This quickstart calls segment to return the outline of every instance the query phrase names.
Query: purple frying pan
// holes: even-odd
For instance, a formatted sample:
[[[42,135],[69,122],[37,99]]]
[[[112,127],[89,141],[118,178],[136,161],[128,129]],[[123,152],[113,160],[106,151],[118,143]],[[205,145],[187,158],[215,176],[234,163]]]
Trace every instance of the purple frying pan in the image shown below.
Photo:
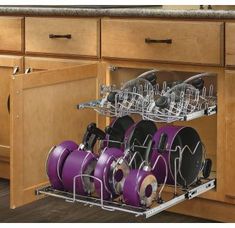
[[[115,165],[118,159],[123,156],[123,150],[116,148],[112,147],[114,148],[105,148],[102,153],[98,160],[95,170],[94,175],[97,179],[94,180],[96,192],[101,198],[103,194],[103,199],[107,200],[113,197],[113,198],[116,197],[115,191],[114,193],[109,185],[113,183],[109,182],[110,179],[110,175],[114,173],[112,171],[112,166]],[[117,176],[116,182],[117,181],[121,182],[120,178],[123,179],[123,174],[119,174],[122,176]]]
[[[176,126],[164,126],[158,130],[154,136],[154,140],[156,149],[154,149],[151,159],[152,167],[156,160],[160,155],[164,157],[168,167],[167,184],[175,185],[175,179],[177,184],[185,187],[189,186],[195,182],[197,178],[202,167],[203,159],[203,147],[199,136],[195,129],[190,127]],[[156,177],[159,183],[163,183],[166,176],[165,166],[164,162],[159,160],[158,165],[154,167],[153,173]],[[184,148],[182,153],[182,148]]]
[[[59,190],[64,190],[64,188],[61,177],[62,172],[64,163],[69,154],[74,150],[78,148],[78,146],[75,142],[71,141],[65,141],[52,148],[49,153],[48,156],[46,164],[46,171],[50,182],[53,188]]]
[[[155,177],[151,172],[151,169],[149,165],[150,154],[152,153],[152,149],[153,143],[152,139],[151,139],[148,144],[145,156],[145,160],[141,165],[147,162],[147,166],[141,167],[138,168],[140,169],[132,169],[127,177],[126,177],[123,188],[123,197],[126,204],[138,207],[143,205],[147,207],[151,206],[151,205],[156,198],[157,189],[158,185],[157,181]]]
[[[145,142],[146,137],[155,133],[156,127],[154,123],[150,121],[146,120],[142,120],[134,124],[133,124],[126,130],[124,139],[125,147],[125,153],[123,149],[115,148],[106,148],[103,152],[98,161],[95,170],[94,176],[101,181],[95,180],[95,185],[96,191],[101,197],[101,185],[100,181],[102,182],[103,198],[107,200],[107,199],[114,198],[122,193],[123,187],[124,182],[126,177],[129,173],[130,169],[129,163],[132,151],[132,146],[136,141],[140,143],[140,145]],[[142,156],[146,156],[143,153],[142,148],[135,148]],[[142,162],[141,158],[140,161],[136,159],[135,162],[138,166]],[[126,153],[129,156],[125,156]]]
[[[105,137],[105,133],[96,127],[97,126],[93,123],[88,126],[88,127],[84,137],[83,142],[79,147],[79,148],[75,150],[71,153],[69,155],[64,163],[62,174],[62,180],[65,190],[81,195],[86,195],[94,193],[94,182],[93,178],[92,178],[97,161],[97,156],[93,152],[93,148],[97,140],[104,139]]]
[[[105,142],[106,147],[102,149],[102,153],[99,158],[95,169],[94,175],[96,179],[94,180],[95,186],[96,191],[99,196],[101,196],[101,190],[103,193],[103,199],[109,199],[118,195],[122,193],[122,187],[124,180],[125,176],[129,173],[129,168],[128,164],[124,159],[119,164],[120,159],[122,158],[124,154],[123,145],[116,142],[120,142],[122,143],[129,133],[128,129],[129,129],[135,124],[131,117],[127,116],[123,116],[115,119],[111,122],[110,126],[106,130],[107,134]]]

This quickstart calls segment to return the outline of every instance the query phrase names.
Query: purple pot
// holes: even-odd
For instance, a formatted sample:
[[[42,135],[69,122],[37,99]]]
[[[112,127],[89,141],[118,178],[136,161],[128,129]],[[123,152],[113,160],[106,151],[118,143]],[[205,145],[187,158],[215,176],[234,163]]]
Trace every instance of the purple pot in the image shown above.
[[[156,200],[157,182],[157,181],[155,177],[148,171],[135,169],[130,171],[129,175],[126,177],[123,188],[123,197],[126,204],[133,206],[138,207],[143,205],[147,207],[151,206],[152,203],[155,198]]]
[[[63,142],[52,149],[49,154],[48,157],[46,164],[46,168],[48,177],[51,184],[54,189],[60,190],[64,190],[64,187],[61,178],[63,167],[65,161],[70,153],[74,150],[78,148],[78,146],[75,142],[71,141],[65,141]]]
[[[91,152],[80,149],[77,149],[70,153],[64,164],[63,170],[62,173],[62,181],[64,185],[65,190],[72,192],[74,191],[74,181],[75,179],[76,194],[83,195],[92,194],[94,191],[94,181],[91,177],[87,176],[77,176],[80,175],[93,175],[95,166],[97,162],[97,159],[95,155]]]
[[[163,156],[167,164],[167,184],[174,185],[175,181],[175,174],[176,172],[176,180],[177,184],[185,187],[190,185],[195,182],[201,169],[202,165],[203,154],[203,150],[200,138],[196,130],[190,127],[176,126],[164,126],[157,131],[153,139],[155,143],[155,148],[153,151],[151,158],[151,166],[153,167],[157,158],[161,155]],[[163,183],[166,175],[166,169],[164,161],[160,158],[158,162],[153,171],[153,173],[156,177],[159,183]],[[181,163],[179,160],[180,154],[180,150],[176,147],[185,148],[185,149],[181,156]],[[190,151],[195,151],[193,155]],[[184,146],[188,145],[188,148]],[[177,171],[175,172],[175,166]]]
[[[101,197],[101,184],[102,182],[103,192],[103,199],[107,200],[114,196],[115,196],[115,194],[110,186],[109,179],[110,181],[110,175],[112,175],[111,169],[112,171],[112,166],[117,159],[123,156],[123,152],[121,149],[115,148],[106,148],[100,156],[97,163],[94,174],[95,177],[99,179],[100,180],[95,179],[94,181],[97,194]]]

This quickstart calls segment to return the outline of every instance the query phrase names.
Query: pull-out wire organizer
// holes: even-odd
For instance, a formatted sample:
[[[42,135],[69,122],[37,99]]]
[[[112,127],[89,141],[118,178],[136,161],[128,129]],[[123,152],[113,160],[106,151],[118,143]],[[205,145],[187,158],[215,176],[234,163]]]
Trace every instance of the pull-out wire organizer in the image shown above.
[[[176,182],[177,176],[180,172],[181,168],[181,161],[184,153],[187,149],[191,154],[195,154],[198,147],[201,145],[203,149],[203,161],[204,161],[206,154],[205,148],[201,141],[198,141],[193,149],[190,145],[186,145],[182,148],[178,146],[172,149],[165,149],[171,153],[175,153],[179,152],[178,156],[175,158],[174,167],[174,173],[175,181],[173,185],[170,185],[166,183],[167,178],[170,174],[166,171],[165,175],[165,179],[164,183],[159,184],[159,189],[157,192],[156,197],[151,206],[147,207],[143,205],[138,207],[127,205],[123,199],[122,194],[109,200],[105,200],[103,197],[103,191],[108,188],[103,181],[93,175],[85,174],[79,174],[73,177],[73,191],[71,192],[53,189],[50,185],[36,190],[36,195],[45,195],[54,197],[59,198],[71,203],[80,203],[86,206],[92,207],[95,206],[99,207],[104,210],[112,212],[117,211],[125,212],[133,214],[137,217],[138,216],[143,216],[146,218],[153,216],[169,208],[187,200],[190,200],[214,188],[216,184],[216,180],[214,179],[204,178],[201,174],[195,179],[194,183],[189,186],[185,187],[181,186]],[[97,194],[87,195],[86,196],[77,194],[76,185],[78,178],[88,178],[96,180],[100,183],[100,196],[97,196]],[[144,145],[140,145],[136,142],[131,146],[130,151],[135,152],[136,148],[140,147],[144,149],[148,148]],[[124,153],[123,157],[118,158],[116,161],[116,165],[118,165],[118,162],[128,157],[129,153]],[[129,161],[130,166],[133,161],[136,153],[134,153]],[[152,169],[154,169],[157,164],[159,160],[158,158],[154,163]],[[140,170],[145,161],[142,158],[142,163],[138,169]],[[165,163],[166,167],[167,167],[165,158],[161,157]],[[147,139],[152,137],[148,135],[145,140],[147,143]],[[202,163],[201,171],[204,165],[202,161]],[[155,146],[153,150],[157,149]],[[113,141],[117,143],[117,141]]]
[[[215,114],[217,111],[217,98],[215,94],[213,85],[205,86],[199,89],[195,88],[190,82],[196,79],[211,76],[213,76],[213,73],[202,73],[193,76],[182,82],[174,82],[175,85],[168,86],[167,82],[165,81],[161,83],[151,83],[140,75],[140,76],[135,79],[129,81],[119,88],[114,85],[109,86],[101,85],[100,92],[103,98],[85,103],[78,104],[77,109],[92,108],[100,114],[111,117],[119,117],[127,115],[136,114],[141,115],[142,119],[147,119],[156,122],[163,122],[170,123],[176,121],[186,121],[201,117]],[[145,75],[149,72],[146,72]]]
[[[38,195],[44,195],[56,197],[72,203],[80,203],[88,207],[96,206],[108,211],[118,211],[130,213],[136,216],[143,216],[148,218],[184,201],[192,199],[216,187],[216,180],[203,175],[203,168],[206,167],[206,151],[203,143],[199,140],[190,145],[188,142],[181,147],[179,145],[174,148],[164,148],[164,151],[176,155],[170,165],[165,156],[159,155],[157,159],[153,161],[147,161],[148,171],[153,174],[154,168],[158,166],[160,161],[165,163],[165,177],[163,182],[157,183],[158,187],[153,201],[150,207],[143,204],[137,207],[127,204],[122,193],[117,196],[111,195],[109,200],[104,199],[103,192],[109,188],[103,180],[93,175],[81,173],[71,178],[73,191],[64,191],[55,189],[51,186],[47,186],[37,189],[35,193]],[[197,88],[192,82],[196,79],[214,75],[211,73],[203,73],[194,75],[183,81],[170,83],[147,80],[144,76],[157,71],[153,70],[141,75],[135,79],[129,81],[118,88],[114,85],[107,86],[103,84],[100,89],[101,99],[79,104],[76,108],[81,109],[90,108],[96,111],[100,114],[110,117],[121,117],[126,115],[139,114],[145,120],[150,120],[156,122],[161,122],[170,123],[176,121],[186,121],[204,116],[212,115],[217,112],[217,99],[215,89],[212,84],[203,85]],[[138,148],[147,149],[146,145],[149,138],[153,139],[153,136],[148,135],[142,144],[135,139],[133,145],[125,151],[122,156],[114,160],[114,165],[112,170],[116,170],[120,162],[126,161],[130,169],[142,169],[146,161],[138,152]],[[200,170],[197,175],[190,184],[186,184],[186,179],[184,175],[181,171],[182,161],[185,154],[190,153],[193,157],[200,146],[202,153],[200,159]],[[100,196],[96,193],[84,195],[77,194],[77,180],[83,178],[87,178],[100,183]],[[141,165],[138,167],[132,167],[138,155],[141,159]],[[107,145],[105,139],[100,141],[101,157],[105,150],[101,145]],[[170,174],[174,181],[168,184],[167,180]],[[154,151],[159,150],[159,145],[154,145],[152,149]],[[126,148],[125,142],[112,141],[120,144]],[[178,175],[181,179],[181,185],[178,181]],[[172,163],[171,171],[169,167]]]
[[[58,190],[54,189],[50,186],[43,187],[36,190],[36,195],[45,195],[63,199],[67,202],[76,203],[80,203],[86,206],[97,206],[104,210],[111,211],[120,211],[130,213],[136,216],[143,216],[147,218],[151,217],[180,203],[186,200],[190,200],[214,188],[215,186],[215,179],[211,180],[203,180],[200,184],[196,184],[188,189],[187,190],[183,190],[177,193],[177,195],[173,195],[167,200],[160,204],[158,204],[156,200],[150,208],[140,207],[134,207],[126,204],[122,202],[121,197],[114,200],[103,200],[101,196],[101,198],[93,196],[84,196],[75,194],[75,191],[72,193]],[[95,177],[89,175],[90,179]],[[74,179],[74,183],[76,181],[77,175]]]

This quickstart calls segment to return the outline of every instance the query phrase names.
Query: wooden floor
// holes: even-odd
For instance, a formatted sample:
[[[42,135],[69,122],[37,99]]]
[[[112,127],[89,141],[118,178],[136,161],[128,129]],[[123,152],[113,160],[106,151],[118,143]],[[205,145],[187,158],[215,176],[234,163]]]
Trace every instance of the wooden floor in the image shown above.
[[[167,212],[163,212],[148,219],[141,217],[136,218],[135,216],[126,213],[114,212],[110,212],[104,211],[96,207],[89,208],[79,204],[73,204],[65,202],[59,199],[55,199],[51,197],[48,197],[31,204],[15,209],[16,210],[9,209],[9,182],[0,178],[0,222],[12,223],[13,222],[17,223],[18,222],[39,222],[37,223],[46,222],[62,222],[69,223],[82,222],[98,223],[102,222],[107,223],[111,222],[115,223],[128,222],[146,222],[173,223],[171,222],[179,223],[183,223],[187,222],[192,223],[200,222],[203,223],[212,221],[176,214]]]

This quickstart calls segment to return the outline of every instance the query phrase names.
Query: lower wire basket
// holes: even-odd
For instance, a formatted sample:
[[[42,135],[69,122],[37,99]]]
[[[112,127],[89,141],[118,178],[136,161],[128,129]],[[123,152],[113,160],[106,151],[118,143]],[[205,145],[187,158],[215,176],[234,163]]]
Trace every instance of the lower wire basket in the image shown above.
[[[36,195],[43,195],[50,196],[63,199],[67,202],[75,203],[75,202],[83,204],[86,206],[96,206],[100,207],[105,210],[112,211],[120,211],[130,213],[136,216],[144,216],[146,219],[161,212],[165,210],[186,200],[189,200],[206,192],[214,188],[216,184],[216,179],[201,179],[201,180],[189,188],[187,189],[178,189],[177,194],[171,194],[170,193],[171,197],[166,197],[167,199],[163,198],[163,201],[160,203],[157,202],[157,199],[150,208],[142,207],[135,207],[127,205],[122,202],[122,197],[116,198],[117,199],[107,201],[94,196],[83,196],[68,192],[56,190],[49,186],[43,187],[36,190]]]

